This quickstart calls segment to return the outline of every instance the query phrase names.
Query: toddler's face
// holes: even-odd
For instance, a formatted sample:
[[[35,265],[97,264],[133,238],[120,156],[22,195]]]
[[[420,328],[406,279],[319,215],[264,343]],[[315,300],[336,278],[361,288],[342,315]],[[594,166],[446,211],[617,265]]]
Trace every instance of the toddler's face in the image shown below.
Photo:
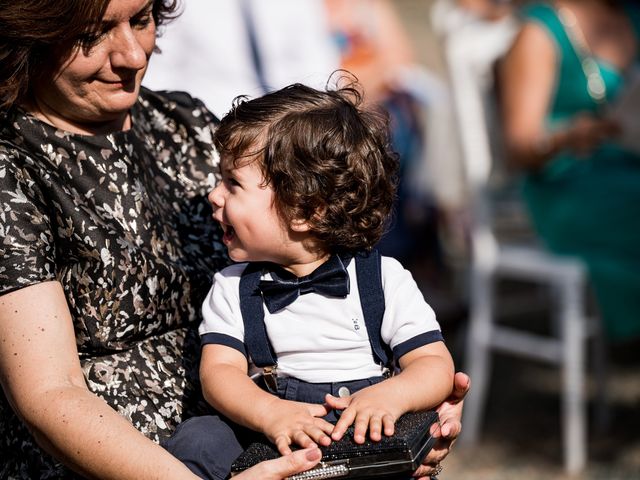
[[[269,261],[286,265],[291,254],[291,249],[300,243],[291,239],[291,232],[277,213],[274,202],[274,193],[270,186],[266,185],[260,167],[259,160],[251,160],[234,168],[233,162],[223,158],[222,167],[222,180],[210,193],[208,198],[213,207],[213,218],[220,223],[224,231],[223,242],[227,247],[231,258],[235,261]]]

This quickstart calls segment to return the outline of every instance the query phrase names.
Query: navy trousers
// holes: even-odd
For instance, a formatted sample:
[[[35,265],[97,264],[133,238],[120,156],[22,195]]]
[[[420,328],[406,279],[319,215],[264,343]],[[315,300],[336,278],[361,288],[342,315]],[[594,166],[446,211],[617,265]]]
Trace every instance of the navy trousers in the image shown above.
[[[205,416],[193,417],[179,424],[175,432],[169,439],[162,443],[163,447],[180,460],[195,474],[204,479],[215,480],[222,480],[228,478],[232,463],[242,452],[243,448],[236,433],[227,422],[215,415],[207,415]]]

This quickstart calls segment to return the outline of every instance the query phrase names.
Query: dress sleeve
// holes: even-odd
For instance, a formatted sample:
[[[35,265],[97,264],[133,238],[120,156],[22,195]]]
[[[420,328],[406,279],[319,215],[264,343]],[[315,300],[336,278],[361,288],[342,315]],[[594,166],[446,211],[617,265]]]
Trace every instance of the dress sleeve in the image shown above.
[[[27,286],[56,278],[56,255],[54,237],[45,197],[39,187],[38,179],[28,167],[29,159],[24,160],[19,153],[4,145],[0,145],[0,295]]]
[[[202,310],[203,319],[199,327],[199,331],[202,345],[209,344],[221,344],[234,348],[247,356],[244,341],[244,326],[239,304],[239,283],[242,272],[246,269],[246,264],[237,264],[226,268],[215,274],[212,286],[203,303]]]
[[[385,312],[381,332],[383,341],[392,348],[394,357],[398,358],[412,350],[437,341],[444,341],[433,309],[428,305],[411,274],[395,259],[388,257],[382,257],[382,277],[385,299]]]

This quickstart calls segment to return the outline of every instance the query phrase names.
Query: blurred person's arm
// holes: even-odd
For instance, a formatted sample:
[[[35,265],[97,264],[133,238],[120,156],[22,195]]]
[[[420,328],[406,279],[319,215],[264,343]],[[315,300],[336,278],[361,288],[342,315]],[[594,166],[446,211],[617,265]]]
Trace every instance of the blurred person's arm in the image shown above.
[[[569,150],[579,155],[588,153],[604,140],[616,134],[618,130],[616,123],[586,114],[577,114],[573,122],[560,130],[546,131],[545,120],[550,104],[556,81],[557,55],[553,41],[543,27],[534,23],[526,23],[516,38],[514,43],[500,65],[500,89],[503,129],[510,162],[514,166],[529,170],[537,170],[543,166],[558,153],[564,150]]]
[[[459,6],[471,12],[480,18],[491,21],[497,20],[511,13],[513,7],[510,0],[458,0],[457,2]]]
[[[197,479],[186,467],[161,447],[145,437],[105,402],[88,390],[80,365],[72,320],[61,284],[55,281],[48,281],[19,289],[0,296],[0,380],[7,399],[16,413],[25,423],[40,446],[70,468],[90,478],[181,479]]]
[[[376,0],[373,5],[379,36],[379,43],[382,50],[382,57],[386,65],[397,66],[403,66],[415,62],[415,56],[412,44],[405,26],[396,9],[393,3],[388,0]]]

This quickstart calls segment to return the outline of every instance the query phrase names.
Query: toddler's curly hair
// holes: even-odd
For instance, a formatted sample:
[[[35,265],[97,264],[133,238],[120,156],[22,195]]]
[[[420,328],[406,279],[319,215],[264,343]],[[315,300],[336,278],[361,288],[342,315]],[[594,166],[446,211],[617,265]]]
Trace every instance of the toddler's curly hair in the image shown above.
[[[381,238],[389,224],[397,187],[398,158],[390,146],[389,119],[385,112],[364,107],[357,83],[352,77],[347,84],[335,89],[317,90],[301,84],[294,84],[252,100],[242,97],[235,98],[231,111],[224,116],[214,136],[223,164],[229,162],[235,167],[256,160],[260,162],[265,182],[274,190],[275,206],[279,215],[288,226],[295,220],[305,220],[310,226],[310,232],[320,247],[331,253],[370,250]]]

